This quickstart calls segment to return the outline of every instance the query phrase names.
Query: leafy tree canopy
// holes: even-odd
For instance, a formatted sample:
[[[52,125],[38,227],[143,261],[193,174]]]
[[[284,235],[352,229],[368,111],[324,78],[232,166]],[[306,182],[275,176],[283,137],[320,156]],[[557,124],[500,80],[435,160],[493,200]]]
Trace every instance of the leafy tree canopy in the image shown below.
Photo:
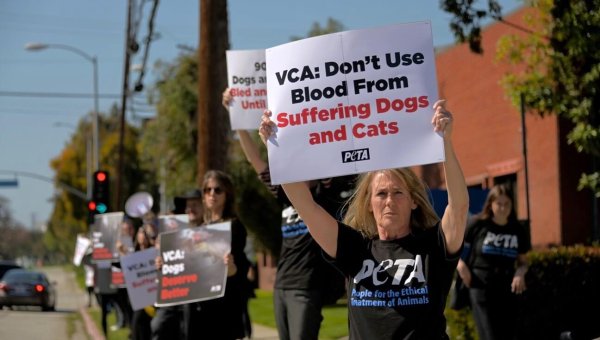
[[[508,74],[504,80],[505,87],[515,103],[519,102],[522,97],[527,108],[535,111],[540,115],[555,114],[570,121],[573,127],[567,136],[567,142],[575,147],[580,152],[595,157],[600,157],[600,48],[600,0],[588,1],[582,0],[562,1],[538,0],[530,4],[537,10],[527,18],[534,34],[505,36],[499,45],[499,57],[523,67],[522,72]],[[579,189],[588,188],[592,190],[600,197],[600,173],[595,169],[590,173],[583,174],[580,180]]]

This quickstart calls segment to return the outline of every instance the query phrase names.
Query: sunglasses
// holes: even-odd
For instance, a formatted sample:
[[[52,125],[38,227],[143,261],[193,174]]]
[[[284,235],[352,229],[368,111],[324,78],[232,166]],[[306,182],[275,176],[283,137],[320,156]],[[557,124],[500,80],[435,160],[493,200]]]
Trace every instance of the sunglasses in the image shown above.
[[[218,195],[223,193],[225,191],[222,188],[218,187],[207,187],[203,189],[204,194],[209,194],[211,191]]]

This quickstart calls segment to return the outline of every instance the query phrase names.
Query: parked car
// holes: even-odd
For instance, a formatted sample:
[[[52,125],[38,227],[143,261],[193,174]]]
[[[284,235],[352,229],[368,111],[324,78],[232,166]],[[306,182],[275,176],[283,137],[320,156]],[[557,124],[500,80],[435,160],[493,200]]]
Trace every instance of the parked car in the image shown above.
[[[1,280],[5,273],[5,272],[11,269],[21,269],[22,267],[18,265],[13,261],[7,260],[0,260],[0,278]]]
[[[56,300],[56,295],[55,284],[50,282],[45,274],[41,272],[32,271],[24,269],[11,269],[5,273],[4,277],[0,281],[0,309],[4,306],[40,306],[43,311],[51,311],[55,310]]]

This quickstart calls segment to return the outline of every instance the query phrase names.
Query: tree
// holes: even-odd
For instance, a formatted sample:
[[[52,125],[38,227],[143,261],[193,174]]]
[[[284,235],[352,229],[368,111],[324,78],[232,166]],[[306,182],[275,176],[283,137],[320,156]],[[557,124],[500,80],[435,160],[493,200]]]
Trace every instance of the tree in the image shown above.
[[[483,53],[481,46],[481,27],[485,19],[492,18],[498,20],[502,20],[501,13],[501,7],[496,0],[487,0],[487,8],[475,7],[476,0],[441,0],[440,5],[443,10],[453,15],[450,24],[450,28],[459,42],[462,43],[467,42],[474,53]]]
[[[297,36],[293,36],[289,38],[292,41],[303,39],[307,37],[312,37],[338,32],[345,30],[344,25],[340,22],[333,18],[329,17],[325,26],[323,27],[317,22],[313,22],[311,28],[305,37]]]
[[[525,35],[505,37],[500,45],[499,57],[525,67],[521,73],[513,73],[505,77],[504,84],[513,101],[517,103],[523,98],[525,106],[541,115],[554,114],[570,121],[573,127],[567,136],[567,142],[575,146],[579,152],[589,155],[597,160],[600,155],[600,51],[600,0],[588,1],[581,0],[563,1],[538,0],[531,3],[538,10],[530,19],[530,24],[539,32]],[[589,188],[600,198],[600,173],[596,165],[592,172],[582,174],[578,189]]]
[[[75,244],[75,235],[88,232],[87,218],[88,214],[86,201],[66,191],[57,190],[54,199],[54,208],[44,236],[44,241],[49,250],[57,252],[68,258],[72,256]],[[85,192],[87,187],[86,154],[86,137],[91,131],[91,123],[81,120],[76,131],[69,142],[57,157],[51,160],[51,167],[55,172],[55,180]],[[99,129],[103,147],[99,150],[102,169],[112,173],[116,173],[119,142],[119,133],[120,125],[118,108],[114,106],[107,117],[100,114]],[[145,183],[146,173],[139,167],[137,147],[138,129],[128,124],[124,146],[124,156],[127,161],[123,172],[124,194],[129,195],[140,189],[141,183]],[[111,190],[111,202],[112,211],[122,211],[124,207],[117,205],[114,198],[115,190]],[[115,186],[111,180],[111,189]]]
[[[196,53],[181,54],[173,63],[157,63],[156,68],[160,74],[156,83],[151,91],[150,97],[156,108],[157,113],[155,118],[147,122],[143,129],[140,141],[141,164],[149,173],[148,183],[161,183],[164,189],[161,194],[170,199],[187,191],[191,188],[196,187],[198,131],[197,115],[198,67],[198,61]]]
[[[16,259],[22,257],[37,258],[41,258],[47,253],[43,246],[41,232],[29,230],[12,218],[12,214],[9,208],[9,201],[0,195],[0,236],[0,259]]]

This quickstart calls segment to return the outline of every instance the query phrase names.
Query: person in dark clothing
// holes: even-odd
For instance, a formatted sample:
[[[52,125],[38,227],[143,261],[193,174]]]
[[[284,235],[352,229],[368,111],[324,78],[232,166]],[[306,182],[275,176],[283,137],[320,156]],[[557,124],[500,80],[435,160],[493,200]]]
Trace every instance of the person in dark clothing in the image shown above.
[[[224,297],[191,304],[192,308],[189,318],[187,339],[219,339],[228,340],[241,339],[246,335],[243,320],[244,300],[242,294],[246,294],[247,274],[250,264],[244,251],[247,237],[247,231],[235,214],[235,197],[233,183],[229,175],[221,171],[211,170],[205,174],[202,188],[204,212],[203,218],[205,226],[210,224],[231,221],[231,253],[226,257],[227,271],[227,279]]]
[[[238,130],[239,140],[246,158],[259,176],[260,180],[265,184],[283,207],[281,227],[282,241],[273,294],[276,325],[280,340],[304,340],[317,339],[323,318],[321,312],[324,304],[333,302],[345,292],[345,280],[342,274],[324,260],[321,249],[310,234],[306,225],[290,202],[280,186],[271,184],[268,163],[261,158],[258,148],[247,130]],[[311,191],[317,201],[330,213],[341,218],[340,207],[353,190],[355,176],[344,176],[346,177],[330,178],[312,182]],[[223,92],[223,104],[227,109],[231,100],[229,89]]]
[[[188,329],[190,322],[190,314],[195,310],[196,304],[181,305],[157,308],[156,313],[151,322],[151,326],[152,340],[181,339],[187,336]],[[203,218],[203,210],[202,201],[203,195],[201,190],[195,189],[183,196],[179,196],[175,198],[176,205],[183,205],[182,209],[188,216],[190,226],[198,226],[202,224]],[[156,257],[156,267],[160,271],[163,263],[162,255]],[[160,235],[159,233],[155,246],[160,250]]]
[[[495,185],[489,192],[481,213],[475,217],[474,222],[467,228],[462,258],[459,262],[457,268],[459,274],[464,283],[469,289],[469,296],[474,319],[480,340],[505,339],[515,339],[516,319],[518,304],[518,296],[526,290],[525,275],[528,269],[526,254],[531,248],[528,235],[525,229],[517,220],[511,192],[507,185]],[[468,256],[470,267],[464,261]]]
[[[153,307],[149,306],[147,307],[133,312],[131,320],[131,335],[130,339],[137,340],[146,340],[151,339],[151,323],[152,317],[151,315]],[[135,236],[134,245],[134,251],[141,251],[149,248],[153,246],[151,237],[147,233],[146,225],[145,224],[138,228]]]

